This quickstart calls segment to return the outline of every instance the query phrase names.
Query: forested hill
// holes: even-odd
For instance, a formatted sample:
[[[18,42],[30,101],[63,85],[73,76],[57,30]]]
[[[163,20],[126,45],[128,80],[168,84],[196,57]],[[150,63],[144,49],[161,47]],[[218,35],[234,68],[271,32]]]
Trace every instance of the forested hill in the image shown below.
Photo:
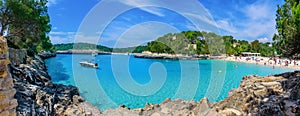
[[[56,44],[54,45],[57,51],[58,50],[72,50],[70,49],[77,50],[97,50],[105,52],[111,52],[124,53],[129,52],[136,53],[140,53],[145,50],[146,46],[129,47],[127,48],[110,48],[105,46],[93,44],[87,43],[67,43],[65,44]]]
[[[87,43],[68,43],[64,44],[56,44],[54,45],[57,51],[58,50],[69,50],[73,49],[78,50],[97,50],[106,52],[110,52],[113,50],[110,48],[105,46],[93,44]]]
[[[258,52],[265,56],[271,56],[274,52],[274,48],[272,47],[270,42],[261,43],[257,40],[250,42],[243,40],[239,40],[235,39],[231,36],[221,36],[211,32],[189,31],[184,31],[180,33],[169,33],[150,42],[148,42],[147,46],[142,46],[123,48],[110,48],[105,46],[86,43],[78,43],[58,44],[54,45],[57,50],[68,50],[72,49],[79,50],[86,50],[95,49],[100,51],[109,52],[115,52],[124,53],[128,52],[133,53],[140,53],[144,51],[149,51],[155,53],[183,54],[212,54],[225,53],[229,55],[238,55],[242,52]]]
[[[238,55],[242,52],[257,52],[261,53],[261,55],[265,56],[269,56],[273,55],[274,51],[274,47],[273,49],[271,42],[262,43],[258,41],[260,40],[255,40],[251,42],[244,40],[239,40],[235,39],[231,36],[222,36],[211,32],[189,31],[184,31],[180,33],[173,33],[175,34],[170,33],[158,38],[157,40],[148,43],[146,50],[151,52],[158,53],[174,53],[179,54],[177,53],[184,54],[223,54],[225,53],[229,55]]]

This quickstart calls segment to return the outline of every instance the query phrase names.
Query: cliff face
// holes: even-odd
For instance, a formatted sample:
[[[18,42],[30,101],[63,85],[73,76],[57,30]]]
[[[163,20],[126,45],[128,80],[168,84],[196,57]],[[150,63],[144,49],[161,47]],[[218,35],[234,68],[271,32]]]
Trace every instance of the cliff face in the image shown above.
[[[80,96],[77,88],[73,86],[58,85],[51,82],[51,77],[47,74],[47,69],[43,60],[40,56],[36,56],[32,57],[27,56],[26,50],[10,49],[10,61],[11,59],[10,71],[14,81],[13,87],[17,90],[15,97],[17,100],[19,105],[17,106],[16,113],[18,115],[22,115],[26,116],[33,115],[99,115],[100,111],[95,107],[91,105],[87,102]]]
[[[16,115],[15,110],[16,112],[15,108],[16,108],[18,104],[16,99],[14,99],[14,94],[15,96],[16,91],[13,87],[13,80],[8,70],[8,65],[10,62],[8,58],[9,54],[8,53],[8,49],[6,41],[4,38],[0,37],[0,116],[6,116],[10,115],[12,116]]]

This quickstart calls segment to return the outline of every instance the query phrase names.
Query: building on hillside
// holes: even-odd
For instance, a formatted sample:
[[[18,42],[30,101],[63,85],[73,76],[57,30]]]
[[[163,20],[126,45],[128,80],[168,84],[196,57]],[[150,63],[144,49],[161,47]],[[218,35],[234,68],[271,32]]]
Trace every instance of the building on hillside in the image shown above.
[[[144,51],[141,53],[146,54],[152,54],[152,52],[148,51]]]
[[[197,49],[197,45],[195,44],[188,44],[188,47],[185,49],[189,49],[190,47],[194,49],[195,51]]]

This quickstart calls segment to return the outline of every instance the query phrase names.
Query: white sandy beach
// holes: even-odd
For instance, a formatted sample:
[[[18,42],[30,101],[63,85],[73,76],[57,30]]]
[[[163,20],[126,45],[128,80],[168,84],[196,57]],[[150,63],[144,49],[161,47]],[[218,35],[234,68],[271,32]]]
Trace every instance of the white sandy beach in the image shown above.
[[[279,67],[283,68],[287,68],[295,70],[300,70],[300,60],[295,60],[281,59],[277,58],[276,60],[276,64],[275,65],[275,60],[273,58],[271,59],[268,57],[261,57],[261,56],[253,58],[249,57],[229,56],[231,57],[227,57],[223,59],[222,60],[238,62],[250,63],[255,64],[270,66],[274,66],[274,68]]]

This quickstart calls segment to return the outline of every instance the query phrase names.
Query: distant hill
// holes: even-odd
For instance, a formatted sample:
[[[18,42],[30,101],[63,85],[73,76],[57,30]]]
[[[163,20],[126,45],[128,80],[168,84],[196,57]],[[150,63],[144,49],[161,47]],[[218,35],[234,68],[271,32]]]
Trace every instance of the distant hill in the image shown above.
[[[233,38],[233,36],[222,36],[211,32],[189,31],[184,31],[179,33],[169,33],[162,36],[153,41],[148,42],[146,46],[140,46],[124,48],[112,48],[100,45],[85,43],[78,43],[58,44],[54,45],[57,50],[69,50],[73,49],[78,50],[89,50],[94,49],[105,52],[109,52],[126,53],[126,52],[133,53],[140,53],[144,51],[149,51],[153,53],[159,53],[180,54],[191,54],[189,55],[198,54],[210,54],[217,55],[221,54],[234,55],[238,55],[242,52],[255,52],[261,53],[262,56],[273,56],[275,48],[272,46],[270,42],[263,43],[258,40],[253,40],[255,41],[250,42],[246,40],[238,40]]]
[[[73,49],[78,50],[91,50],[89,49],[95,50],[93,49],[106,52],[110,52],[113,50],[110,48],[105,46],[93,44],[87,43],[67,43],[65,44],[56,44],[53,46],[57,49],[55,50],[69,50]]]
[[[57,51],[62,50],[73,50],[71,49],[76,50],[97,50],[105,52],[113,52],[124,53],[128,52],[133,53],[140,53],[146,49],[146,46],[129,47],[127,48],[112,48],[100,45],[93,44],[87,43],[68,43],[64,44],[55,44],[54,47],[55,47]]]

